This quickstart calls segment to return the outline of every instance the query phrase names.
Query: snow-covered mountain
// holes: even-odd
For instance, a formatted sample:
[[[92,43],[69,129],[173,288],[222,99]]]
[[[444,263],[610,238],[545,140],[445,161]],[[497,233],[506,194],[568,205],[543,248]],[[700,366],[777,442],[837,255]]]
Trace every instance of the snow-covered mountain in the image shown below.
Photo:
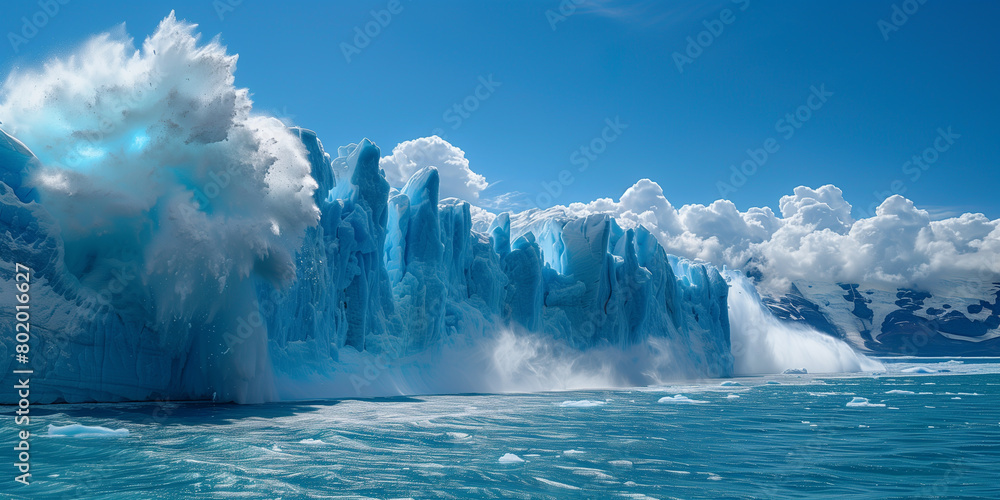
[[[832,283],[817,281],[801,281],[793,284],[789,293],[772,295],[764,299],[769,309],[781,319],[805,324],[831,335],[844,339],[861,352],[889,355],[932,356],[1000,356],[1000,283],[987,280],[955,280],[937,288],[944,291],[932,292],[909,288],[886,288],[871,284]]]

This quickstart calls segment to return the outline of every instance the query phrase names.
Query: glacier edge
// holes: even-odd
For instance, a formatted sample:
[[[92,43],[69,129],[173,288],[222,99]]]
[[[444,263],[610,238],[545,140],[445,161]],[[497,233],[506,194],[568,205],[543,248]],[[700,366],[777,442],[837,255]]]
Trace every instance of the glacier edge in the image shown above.
[[[201,298],[206,304],[185,317],[162,318],[148,302],[161,284],[139,256],[130,262],[121,255],[90,255],[97,270],[84,277],[67,271],[59,221],[44,208],[50,193],[32,191],[26,174],[35,160],[29,149],[4,133],[0,138],[0,221],[3,225],[1,279],[11,285],[15,261],[34,268],[32,319],[33,401],[40,403],[170,399],[262,402],[280,399],[484,390],[515,390],[525,363],[551,364],[558,358],[583,369],[608,372],[603,382],[639,386],[673,378],[724,377],[733,375],[726,280],[715,267],[669,256],[644,227],[624,229],[609,215],[549,218],[537,226],[512,228],[509,213],[498,216],[485,233],[474,230],[470,203],[455,199],[438,199],[439,173],[431,166],[415,173],[401,190],[391,189],[378,165],[380,150],[368,139],[339,149],[336,159],[327,153],[314,132],[293,127],[306,152],[317,188],[312,195],[320,214],[316,226],[308,227],[294,258],[295,278],[288,285],[275,280],[266,269],[258,269]],[[4,383],[12,382],[9,365],[14,346],[12,334],[0,344]],[[5,296],[0,315],[13,314]]]

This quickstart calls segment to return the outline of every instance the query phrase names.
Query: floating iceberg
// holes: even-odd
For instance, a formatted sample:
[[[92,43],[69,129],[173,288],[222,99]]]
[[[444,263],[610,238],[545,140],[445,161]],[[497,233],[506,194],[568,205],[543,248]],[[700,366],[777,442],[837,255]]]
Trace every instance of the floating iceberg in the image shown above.
[[[885,404],[875,403],[870,403],[867,398],[859,397],[854,397],[850,402],[846,403],[846,407],[885,407]]]
[[[514,454],[506,453],[498,459],[498,463],[507,464],[522,463],[526,461]]]

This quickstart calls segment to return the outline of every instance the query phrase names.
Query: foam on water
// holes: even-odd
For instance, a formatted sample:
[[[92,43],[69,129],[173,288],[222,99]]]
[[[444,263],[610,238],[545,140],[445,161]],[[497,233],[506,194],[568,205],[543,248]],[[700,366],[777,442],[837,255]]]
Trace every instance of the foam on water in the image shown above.
[[[911,389],[903,381],[863,375],[825,378],[830,397],[810,395],[808,384],[764,385],[761,379],[742,379],[744,398],[731,401],[717,379],[704,382],[705,392],[669,392],[718,404],[654,404],[661,395],[651,389],[494,395],[432,396],[262,405],[177,404],[168,419],[185,425],[166,425],[148,418],[161,409],[151,404],[117,406],[110,412],[85,405],[52,405],[39,417],[42,421],[131,430],[127,448],[105,440],[43,439],[31,444],[38,457],[49,457],[32,487],[36,498],[148,498],[148,484],[158,484],[157,497],[171,500],[209,496],[285,498],[345,496],[366,498],[447,497],[533,498],[539,496],[595,498],[849,498],[864,490],[865,496],[995,498],[995,465],[1000,459],[997,447],[976,445],[999,430],[995,409],[1000,402],[999,363],[993,362],[968,375],[954,373],[923,375],[943,389],[932,396],[889,395],[883,403],[898,401],[899,407],[844,407],[854,393],[877,405],[889,390]],[[595,411],[561,408],[562,401],[627,401],[634,397],[639,404],[611,404]],[[94,492],[66,493],[91,476]],[[0,419],[0,435],[13,435],[13,419]],[[580,488],[572,491],[540,482],[535,477]],[[499,463],[506,452],[526,462]],[[449,439],[448,433],[470,435],[466,440]],[[777,439],[757,439],[763,431]],[[96,470],[94,464],[114,464]]]
[[[603,401],[585,400],[580,400],[578,401],[565,401],[560,404],[561,407],[578,408],[586,408],[602,406],[607,403]]]
[[[902,373],[915,374],[929,374],[938,373],[939,370],[926,367],[922,366],[917,366],[913,367],[905,368],[901,370]]]
[[[558,488],[572,490],[580,490],[580,488],[578,487],[554,481],[539,477],[535,477],[536,480],[546,485]]]
[[[79,424],[73,424],[62,426],[50,425],[48,427],[48,436],[53,437],[95,438],[106,438],[127,437],[129,433],[128,429],[112,429],[100,426],[87,426]]]

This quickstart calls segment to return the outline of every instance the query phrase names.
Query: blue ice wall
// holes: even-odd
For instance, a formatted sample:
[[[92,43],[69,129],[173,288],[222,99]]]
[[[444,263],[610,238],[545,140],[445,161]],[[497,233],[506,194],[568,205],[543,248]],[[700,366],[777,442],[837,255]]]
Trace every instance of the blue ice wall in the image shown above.
[[[158,281],[140,259],[103,264],[107,269],[69,272],[59,228],[30,187],[31,151],[9,136],[0,134],[0,277],[10,287],[15,261],[34,268],[32,354],[38,385],[33,386],[32,399],[39,403],[167,399],[211,399],[242,402],[269,401],[289,393],[288,380],[319,381],[345,370],[372,370],[358,361],[367,357],[401,365],[423,353],[443,351],[443,346],[485,342],[502,330],[517,329],[583,352],[593,349],[625,349],[654,339],[669,344],[675,371],[693,377],[731,375],[733,368],[727,310],[727,284],[714,267],[671,258],[644,227],[624,230],[609,215],[550,219],[512,235],[509,214],[500,214],[486,233],[474,231],[469,203],[455,199],[439,199],[439,172],[432,167],[417,171],[401,190],[391,189],[378,166],[381,151],[368,139],[339,149],[336,159],[327,153],[313,131],[293,129],[304,145],[318,186],[313,196],[321,218],[308,230],[295,257],[295,279],[287,283],[255,270],[246,279],[253,286],[229,285],[183,318],[164,314],[155,307]],[[3,384],[9,383],[13,335],[4,335],[0,348]],[[10,324],[11,307],[0,307],[5,326]],[[12,402],[12,394],[2,394],[0,402]],[[451,363],[444,354],[434,362]],[[72,255],[76,263],[88,256]]]

